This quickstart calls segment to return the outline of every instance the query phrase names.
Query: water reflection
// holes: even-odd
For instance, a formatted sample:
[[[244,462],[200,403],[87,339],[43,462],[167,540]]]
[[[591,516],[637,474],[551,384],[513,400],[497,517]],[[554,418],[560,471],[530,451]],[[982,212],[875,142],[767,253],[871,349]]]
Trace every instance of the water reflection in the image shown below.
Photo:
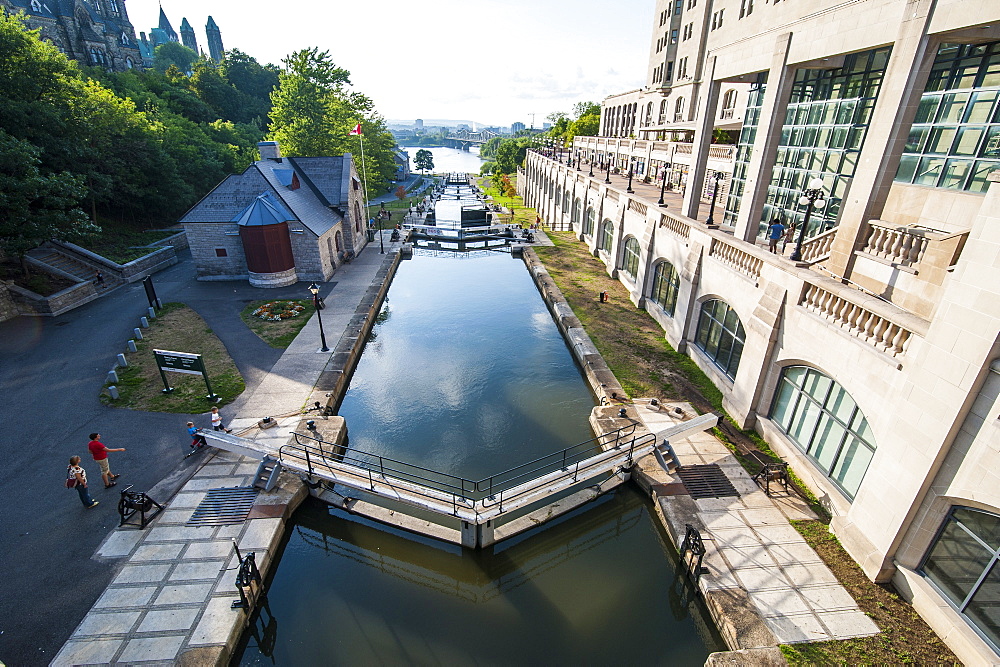
[[[652,664],[701,665],[709,651],[722,649],[721,641],[692,597],[676,565],[674,552],[639,492],[625,487],[565,516],[544,527],[482,551],[470,551],[383,527],[312,500],[299,511],[281,557],[281,565],[269,586],[270,609],[282,628],[268,639],[276,664]],[[242,656],[241,664],[263,664],[268,658],[252,641]]]
[[[477,147],[473,147],[468,151],[462,151],[457,149],[444,147],[402,147],[408,152],[412,169],[417,150],[429,150],[433,155],[435,173],[467,173],[478,174],[484,161],[479,156]]]

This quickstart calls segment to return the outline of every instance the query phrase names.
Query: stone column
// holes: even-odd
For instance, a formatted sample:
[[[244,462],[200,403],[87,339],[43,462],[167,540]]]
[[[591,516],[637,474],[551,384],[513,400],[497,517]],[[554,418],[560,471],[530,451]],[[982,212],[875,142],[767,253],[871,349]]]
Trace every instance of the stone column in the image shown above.
[[[834,275],[848,277],[854,265],[854,252],[863,245],[867,232],[867,221],[880,216],[899,164],[899,159],[919,104],[936,53],[927,31],[936,0],[910,0],[905,6],[898,34],[895,41],[860,155],[857,168],[841,207],[839,222],[827,267]]]
[[[748,169],[734,234],[737,239],[751,241],[757,237],[758,225],[765,200],[783,124],[795,71],[788,69],[787,61],[793,33],[783,33],[777,37],[771,66],[769,71],[755,139]]]
[[[702,88],[704,92],[704,106],[699,110],[698,125],[692,150],[692,161],[689,173],[689,179],[682,206],[682,214],[693,219],[697,219],[706,173],[706,168],[713,135],[717,105],[721,83],[714,80],[716,57],[712,56],[706,63]]]

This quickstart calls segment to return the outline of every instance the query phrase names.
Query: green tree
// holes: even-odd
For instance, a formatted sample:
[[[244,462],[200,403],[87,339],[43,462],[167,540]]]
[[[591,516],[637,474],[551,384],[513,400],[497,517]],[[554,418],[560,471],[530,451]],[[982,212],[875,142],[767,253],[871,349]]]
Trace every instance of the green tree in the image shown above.
[[[177,42],[167,42],[157,46],[154,50],[154,68],[161,72],[166,72],[170,66],[174,66],[184,74],[191,71],[195,62],[199,57],[195,51]]]
[[[433,154],[430,150],[420,149],[416,152],[414,163],[415,167],[423,173],[429,170],[434,170]]]

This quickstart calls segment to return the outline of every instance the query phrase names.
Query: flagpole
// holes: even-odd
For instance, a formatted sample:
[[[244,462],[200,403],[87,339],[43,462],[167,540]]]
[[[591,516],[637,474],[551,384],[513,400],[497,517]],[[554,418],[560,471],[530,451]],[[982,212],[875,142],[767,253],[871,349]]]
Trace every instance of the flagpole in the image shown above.
[[[361,149],[362,161],[361,165],[362,169],[361,170],[363,179],[365,206],[364,210],[366,215],[369,214],[368,209],[370,204],[367,193],[367,179],[365,165],[365,161],[363,143],[363,127],[362,130],[359,134]],[[364,222],[365,229],[367,230],[369,220],[367,218]],[[358,127],[361,127],[360,123]]]

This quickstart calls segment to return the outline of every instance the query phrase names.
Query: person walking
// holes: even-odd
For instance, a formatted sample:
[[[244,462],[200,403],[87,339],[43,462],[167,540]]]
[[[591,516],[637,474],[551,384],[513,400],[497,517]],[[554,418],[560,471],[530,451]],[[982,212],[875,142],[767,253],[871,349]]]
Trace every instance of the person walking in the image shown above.
[[[78,492],[82,504],[87,508],[94,508],[100,503],[90,497],[85,470],[80,465],[81,460],[79,456],[72,456],[69,460],[69,464],[67,472],[67,479],[74,479],[76,482],[75,487]]]
[[[100,440],[101,435],[98,433],[91,433],[88,448],[100,468],[103,481],[106,489],[116,485],[116,479],[121,475],[111,474],[107,452],[124,452],[126,448],[107,448]]]
[[[232,433],[232,429],[225,427],[222,421],[222,418],[217,407],[211,407],[211,423],[214,431],[224,431],[227,433]]]
[[[99,269],[95,271],[95,283],[99,288],[104,289],[105,287],[105,283],[103,273]]]
[[[775,217],[771,220],[771,224],[767,227],[768,248],[771,253],[777,253],[777,242],[782,239],[786,230],[786,226],[782,223],[780,218]]]

